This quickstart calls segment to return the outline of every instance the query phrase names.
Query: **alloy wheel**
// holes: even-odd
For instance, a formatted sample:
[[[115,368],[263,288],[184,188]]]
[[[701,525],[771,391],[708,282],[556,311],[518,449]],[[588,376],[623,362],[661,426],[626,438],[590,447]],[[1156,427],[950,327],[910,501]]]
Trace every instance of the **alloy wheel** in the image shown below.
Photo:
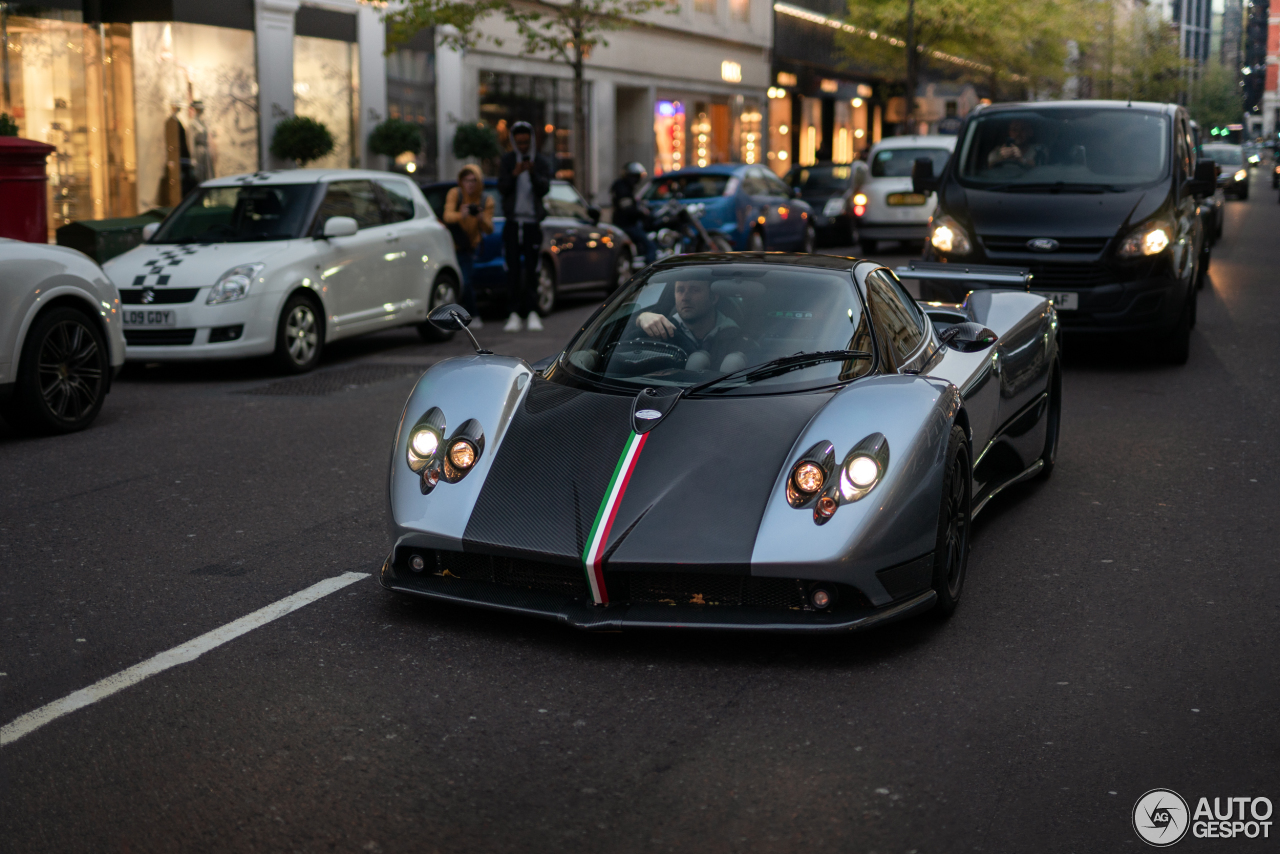
[[[950,480],[951,486],[947,497],[948,511],[947,528],[945,545],[946,565],[946,581],[948,594],[953,600],[958,598],[963,582],[968,533],[969,480],[966,454],[962,451],[953,460]]]
[[[452,280],[442,275],[437,281],[433,290],[431,301],[428,311],[432,310],[437,307],[457,302],[457,288]]]
[[[539,267],[536,296],[536,308],[540,314],[547,315],[553,310],[556,299],[556,284],[554,270],[550,264],[545,262]]]
[[[50,412],[59,419],[68,423],[78,421],[95,406],[101,394],[103,379],[102,355],[96,339],[83,323],[65,319],[51,328],[40,345],[37,367],[40,394]]]
[[[296,365],[305,365],[312,359],[318,344],[317,320],[312,306],[301,304],[294,307],[287,319],[285,333],[289,355]]]

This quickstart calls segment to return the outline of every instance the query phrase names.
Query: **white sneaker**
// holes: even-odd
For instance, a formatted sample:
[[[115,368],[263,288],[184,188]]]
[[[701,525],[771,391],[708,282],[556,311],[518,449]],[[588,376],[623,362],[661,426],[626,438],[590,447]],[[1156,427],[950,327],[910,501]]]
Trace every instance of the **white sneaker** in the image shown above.
[[[522,330],[523,326],[520,316],[516,313],[512,311],[503,329],[506,332],[518,332]]]
[[[469,328],[474,330],[483,328],[484,324],[481,318],[477,315],[474,315],[469,325]]]
[[[537,312],[532,312],[528,315],[527,324],[527,329],[530,331],[542,331],[544,327]]]

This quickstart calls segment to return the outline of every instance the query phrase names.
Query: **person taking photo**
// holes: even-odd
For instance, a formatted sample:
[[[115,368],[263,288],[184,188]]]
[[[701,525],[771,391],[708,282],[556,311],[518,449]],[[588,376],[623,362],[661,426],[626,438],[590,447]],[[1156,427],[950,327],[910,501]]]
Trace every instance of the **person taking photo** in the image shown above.
[[[480,169],[473,164],[463,166],[458,175],[458,186],[450,189],[446,197],[443,219],[453,237],[458,264],[462,275],[461,304],[473,318],[472,328],[480,328],[483,324],[477,313],[475,292],[472,280],[476,253],[484,236],[493,232],[494,200],[483,195],[483,178]]]
[[[502,155],[499,168],[498,189],[502,199],[505,219],[503,236],[508,286],[508,298],[511,312],[503,331],[517,332],[524,328],[539,332],[543,327],[536,309],[537,276],[542,240],[541,223],[546,215],[543,199],[549,191],[553,172],[550,161],[536,152],[533,143],[533,128],[528,122],[518,121],[511,126],[512,150]]]

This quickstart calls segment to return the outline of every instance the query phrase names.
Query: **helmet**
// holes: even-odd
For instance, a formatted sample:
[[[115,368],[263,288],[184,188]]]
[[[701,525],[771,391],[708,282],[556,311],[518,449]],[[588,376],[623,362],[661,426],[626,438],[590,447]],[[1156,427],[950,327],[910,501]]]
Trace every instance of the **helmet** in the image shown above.
[[[510,126],[509,134],[513,135],[523,133],[533,135],[533,127],[529,122],[523,121],[518,121]]]
[[[647,176],[647,171],[641,162],[634,161],[627,164],[624,171],[627,175],[632,176],[640,180],[644,180]]]

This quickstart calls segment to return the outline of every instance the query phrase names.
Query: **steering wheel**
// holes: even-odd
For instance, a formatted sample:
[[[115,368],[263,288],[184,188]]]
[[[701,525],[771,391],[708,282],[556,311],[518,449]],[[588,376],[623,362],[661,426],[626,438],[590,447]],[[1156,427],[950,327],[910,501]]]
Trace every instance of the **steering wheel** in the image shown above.
[[[648,337],[636,337],[616,344],[612,353],[607,356],[611,369],[624,371],[629,375],[638,375],[668,368],[683,368],[690,355],[682,346],[666,341]]]

